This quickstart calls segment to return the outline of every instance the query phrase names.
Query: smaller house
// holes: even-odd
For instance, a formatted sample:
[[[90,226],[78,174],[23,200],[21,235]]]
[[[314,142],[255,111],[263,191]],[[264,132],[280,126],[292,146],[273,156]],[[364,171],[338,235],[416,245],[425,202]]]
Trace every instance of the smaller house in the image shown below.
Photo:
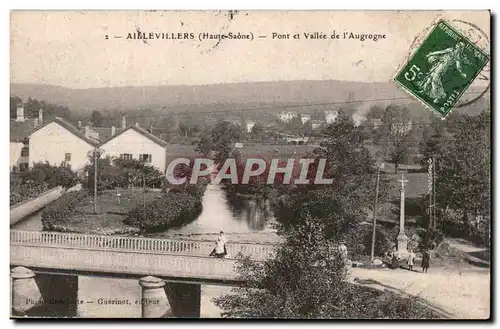
[[[246,121],[246,129],[247,133],[251,133],[254,126],[255,126],[256,122],[251,120],[247,120],[249,121]]]
[[[333,123],[336,119],[338,116],[338,111],[336,110],[328,110],[326,111],[325,112],[325,120],[327,124]]]
[[[317,129],[321,127],[325,122],[320,120],[313,120],[311,121],[312,129]]]
[[[108,156],[125,159],[135,159],[146,162],[155,167],[163,173],[166,171],[166,151],[167,143],[163,140],[136,125],[134,125],[120,131],[112,136],[101,144],[100,148],[104,150],[104,156]]]
[[[279,113],[278,118],[280,121],[285,123],[290,122],[293,118],[297,117],[297,113],[290,111],[283,111]]]
[[[43,123],[43,109],[39,110],[37,118],[26,118],[25,115],[23,104],[19,104],[17,107],[16,118],[10,120],[10,167],[13,172],[23,171],[27,171],[29,166],[29,135],[34,128]]]
[[[301,114],[300,117],[302,124],[304,124],[310,120],[311,120],[311,115],[309,114]]]

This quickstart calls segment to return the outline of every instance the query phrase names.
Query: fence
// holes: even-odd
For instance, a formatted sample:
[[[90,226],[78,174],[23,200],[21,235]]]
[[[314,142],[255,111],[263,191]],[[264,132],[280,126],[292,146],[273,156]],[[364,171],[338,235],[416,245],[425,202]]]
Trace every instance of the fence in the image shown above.
[[[130,252],[153,253],[162,254],[172,254],[196,256],[208,256],[215,246],[214,242],[149,238],[118,236],[90,235],[82,234],[51,232],[25,231],[10,230],[10,241],[11,245],[64,247],[67,248],[96,250],[94,249]],[[275,245],[269,245],[238,243],[228,243],[226,246],[230,257],[234,258],[240,253],[253,259],[260,260],[264,260],[273,256]]]

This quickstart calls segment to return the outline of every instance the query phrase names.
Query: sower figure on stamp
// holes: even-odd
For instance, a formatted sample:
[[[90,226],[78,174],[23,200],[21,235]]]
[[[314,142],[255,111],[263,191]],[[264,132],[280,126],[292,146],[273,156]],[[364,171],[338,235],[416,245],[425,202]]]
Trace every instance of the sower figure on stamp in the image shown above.
[[[434,98],[434,103],[439,103],[442,99],[446,97],[446,92],[443,86],[442,79],[449,69],[455,67],[462,77],[466,79],[466,75],[462,70],[462,62],[468,65],[469,61],[463,52],[465,46],[463,42],[458,42],[454,48],[448,48],[443,50],[431,52],[426,55],[427,60],[432,66],[428,73],[425,75],[420,84],[421,89],[420,92],[428,95],[429,97]]]

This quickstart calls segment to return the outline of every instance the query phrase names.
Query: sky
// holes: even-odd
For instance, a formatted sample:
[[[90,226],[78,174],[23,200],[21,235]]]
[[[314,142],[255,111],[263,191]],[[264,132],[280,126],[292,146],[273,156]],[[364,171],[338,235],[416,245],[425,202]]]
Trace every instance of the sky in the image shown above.
[[[486,11],[412,11],[258,11],[238,12],[231,20],[227,12],[205,11],[85,11],[19,11],[11,13],[11,34],[10,67],[11,83],[39,83],[79,89],[102,87],[168,85],[192,85],[262,81],[303,80],[337,80],[371,82],[388,82],[408,57],[414,38],[424,36],[433,22],[440,18],[449,20],[458,19],[475,24],[489,36],[490,13]],[[195,33],[195,40],[126,40],[127,34],[139,31],[147,33]],[[200,33],[218,34],[226,32],[253,34],[254,40],[223,40],[217,44],[217,40],[197,40]],[[342,37],[344,32],[358,34],[385,34],[385,40],[330,39],[334,31]],[[303,33],[324,32],[328,40],[305,39]],[[290,35],[290,39],[272,39],[272,32]],[[300,33],[301,39],[293,39],[294,33]]]

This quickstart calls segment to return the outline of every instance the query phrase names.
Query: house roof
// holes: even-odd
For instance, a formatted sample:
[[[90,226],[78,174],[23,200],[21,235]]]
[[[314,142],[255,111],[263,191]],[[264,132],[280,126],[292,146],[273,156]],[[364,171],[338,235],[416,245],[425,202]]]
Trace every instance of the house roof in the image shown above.
[[[36,122],[37,121],[30,119],[25,120],[27,121],[22,122],[18,122],[14,120],[10,120],[10,141],[13,142],[21,142],[25,139],[30,135],[32,130],[35,128]]]
[[[99,142],[93,139],[88,137],[75,126],[69,122],[64,119],[59,117],[55,117],[54,119],[47,122],[37,127],[33,130],[31,131],[29,135],[31,135],[37,131],[54,122],[58,124],[67,130],[88,143],[94,146],[98,146]]]
[[[163,140],[149,132],[137,126],[133,125],[125,129],[118,129],[121,130],[119,133],[117,128],[117,133],[114,134],[116,135],[111,136],[106,140],[99,145],[103,145],[122,134],[126,131],[130,129],[131,129],[137,132],[146,137],[152,141],[163,147],[165,147],[169,144]]]
[[[112,136],[111,132],[112,128],[110,127],[92,127],[89,129],[91,129],[98,133],[99,135],[99,140],[102,142],[109,140]],[[115,135],[119,133],[125,129],[119,128],[115,128]]]

